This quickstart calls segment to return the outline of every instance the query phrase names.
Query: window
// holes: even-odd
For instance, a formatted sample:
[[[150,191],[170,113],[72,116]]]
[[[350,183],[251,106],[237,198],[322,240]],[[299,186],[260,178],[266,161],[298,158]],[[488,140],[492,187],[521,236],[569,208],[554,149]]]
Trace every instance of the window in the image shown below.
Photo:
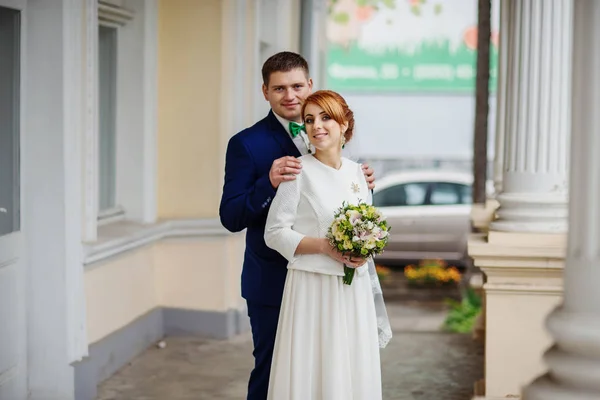
[[[425,201],[426,193],[428,184],[424,183],[413,183],[409,184],[405,184],[404,186],[406,194],[406,205],[423,205]]]
[[[96,96],[98,104],[97,130],[98,134],[98,149],[97,160],[98,174],[97,187],[98,219],[104,223],[110,222],[124,217],[130,206],[123,191],[124,187],[129,185],[122,167],[127,161],[123,157],[134,157],[134,153],[122,145],[129,139],[124,139],[124,135],[135,135],[122,130],[124,126],[132,126],[132,119],[139,119],[139,115],[129,103],[135,102],[142,99],[124,98],[124,93],[130,91],[131,85],[123,67],[135,69],[139,66],[131,64],[132,58],[143,59],[143,53],[135,54],[128,45],[138,46],[142,43],[133,43],[132,36],[138,34],[132,24],[133,12],[123,7],[125,2],[121,0],[98,0],[97,72],[97,89]],[[137,1],[127,3],[133,6],[144,5]],[[144,74],[139,68],[137,73]],[[141,93],[139,86],[136,93]],[[121,112],[126,116],[120,116]]]
[[[84,167],[86,172],[83,177],[84,201],[84,226],[83,239],[88,245],[88,252],[104,251],[105,240],[139,234],[136,230],[142,224],[152,224],[156,222],[156,155],[157,129],[157,53],[158,31],[158,2],[139,0],[92,0],[90,4],[97,3],[97,25],[85,30],[85,109],[93,112],[87,112],[84,119],[86,132],[83,145]],[[117,223],[126,230],[114,229],[113,223]]]
[[[374,194],[373,202],[375,206],[380,207],[407,206],[414,206],[423,205],[425,202],[428,184],[426,183],[415,182],[415,183],[398,184],[382,190]]]
[[[98,89],[99,131],[99,207],[100,215],[113,212],[117,206],[116,199],[116,112],[117,100],[116,92],[117,72],[116,64],[117,54],[117,28],[100,25],[99,29],[98,46],[98,55],[99,65],[98,69],[99,81]]]
[[[0,6],[0,236],[20,230],[20,170],[19,166],[20,138],[20,129],[19,125],[20,113],[19,105],[20,99],[20,50],[19,46],[20,40],[20,12]]]
[[[429,200],[431,205],[448,205],[469,204],[465,202],[465,196],[467,193],[470,197],[470,187],[464,185],[453,183],[443,182],[433,183]]]
[[[464,204],[472,204],[472,186],[468,185],[457,185],[459,186],[459,190],[461,197],[461,203]]]

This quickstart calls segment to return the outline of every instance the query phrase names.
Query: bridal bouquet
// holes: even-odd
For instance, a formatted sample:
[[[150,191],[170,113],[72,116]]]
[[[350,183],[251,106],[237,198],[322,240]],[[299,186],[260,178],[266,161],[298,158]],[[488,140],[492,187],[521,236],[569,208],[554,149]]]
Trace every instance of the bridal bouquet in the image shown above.
[[[327,236],[331,245],[344,254],[357,257],[368,258],[374,255],[382,253],[389,239],[389,227],[386,220],[375,207],[362,202],[357,205],[352,205],[344,202],[334,215],[334,220],[328,231]],[[344,265],[344,274],[343,283],[350,285],[354,277],[355,269]]]

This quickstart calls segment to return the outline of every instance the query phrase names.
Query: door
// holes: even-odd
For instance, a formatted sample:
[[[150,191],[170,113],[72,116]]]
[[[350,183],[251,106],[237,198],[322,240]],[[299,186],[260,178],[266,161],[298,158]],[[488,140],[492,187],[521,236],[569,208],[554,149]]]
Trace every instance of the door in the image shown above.
[[[26,310],[25,292],[26,284],[26,268],[23,259],[23,234],[21,230],[21,210],[20,149],[22,120],[21,116],[23,85],[21,74],[23,67],[24,0],[0,0],[0,339],[0,399],[25,399],[27,395]]]
[[[471,186],[453,182],[433,182],[427,196],[426,205],[422,210],[421,218],[424,233],[421,244],[423,252],[427,254],[427,258],[440,258],[448,260],[462,260],[466,250],[468,237],[470,230],[471,195]]]
[[[406,182],[392,185],[376,192],[373,197],[373,204],[379,208],[388,221],[391,228],[389,241],[385,251],[379,259],[394,260],[417,260],[421,258],[422,225],[421,214],[425,203],[428,186],[428,182]]]

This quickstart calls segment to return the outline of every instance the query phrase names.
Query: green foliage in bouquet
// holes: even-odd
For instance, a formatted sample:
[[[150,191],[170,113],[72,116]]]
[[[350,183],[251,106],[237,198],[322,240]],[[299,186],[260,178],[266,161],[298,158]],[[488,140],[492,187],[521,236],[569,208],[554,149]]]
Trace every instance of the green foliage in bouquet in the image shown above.
[[[387,222],[378,209],[364,202],[355,205],[344,202],[334,215],[334,220],[328,231],[327,236],[332,246],[345,255],[349,255],[357,257],[368,258],[374,255],[382,253],[389,240],[389,234],[390,228]],[[344,265],[344,283],[351,284],[355,269]]]

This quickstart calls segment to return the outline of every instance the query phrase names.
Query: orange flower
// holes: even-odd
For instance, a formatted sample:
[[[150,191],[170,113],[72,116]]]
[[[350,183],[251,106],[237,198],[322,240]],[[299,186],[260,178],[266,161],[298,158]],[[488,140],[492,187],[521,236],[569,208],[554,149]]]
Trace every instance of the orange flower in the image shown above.
[[[478,33],[477,26],[473,26],[466,29],[463,35],[463,40],[466,46],[471,50],[476,50],[477,46],[477,41]]]
[[[373,14],[374,10],[375,9],[371,6],[366,5],[368,6],[361,6],[357,7],[356,12],[356,19],[359,21],[364,22],[370,20]]]
[[[461,278],[461,274],[456,267],[446,267],[447,263],[442,260],[422,260],[417,267],[410,265],[405,268],[405,277],[412,282],[429,282],[445,284],[453,282],[459,282]]]

